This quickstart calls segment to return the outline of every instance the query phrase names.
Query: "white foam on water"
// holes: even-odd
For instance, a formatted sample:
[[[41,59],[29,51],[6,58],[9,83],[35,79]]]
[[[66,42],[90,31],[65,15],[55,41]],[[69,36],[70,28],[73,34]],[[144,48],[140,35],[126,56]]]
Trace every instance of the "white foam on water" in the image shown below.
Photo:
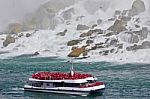
[[[108,19],[113,17],[116,10],[120,10],[121,11],[126,10],[131,8],[133,0],[91,0],[83,0],[71,6],[64,9],[60,10],[60,12],[56,13],[56,18],[62,18],[62,12],[63,12],[70,8],[74,8],[76,12],[72,14],[72,18],[69,21],[65,20],[65,23],[62,23],[57,26],[54,30],[43,30],[35,31],[37,32],[31,31],[23,32],[23,34],[29,33],[32,35],[28,38],[24,36],[16,39],[15,43],[10,44],[6,47],[1,47],[3,46],[3,42],[2,38],[5,38],[6,34],[0,35],[0,52],[9,51],[9,53],[1,54],[0,53],[0,58],[2,59],[15,56],[26,54],[32,54],[38,51],[42,57],[51,57],[55,56],[56,57],[67,58],[67,56],[70,51],[70,47],[67,46],[67,42],[71,40],[78,39],[79,39],[80,31],[76,31],[76,26],[79,24],[84,24],[90,26],[91,26],[96,23],[98,19],[102,19],[104,21],[98,26],[101,28],[105,30],[110,26],[114,23],[113,22],[109,22],[107,21]],[[126,63],[138,63],[136,62],[143,63],[150,63],[150,49],[145,49],[134,51],[129,52],[124,49],[123,48],[123,53],[120,52],[116,54],[110,54],[106,56],[101,56],[97,54],[99,52],[88,53],[91,57],[87,59],[79,60],[82,61],[88,62],[97,61],[119,62]],[[142,25],[144,26],[146,20],[150,19],[149,14],[150,8],[149,4],[150,4],[149,0],[143,0],[145,3],[146,7],[146,11],[135,17],[140,17],[144,20],[143,21]],[[58,36],[57,33],[58,33],[65,30],[66,29],[68,30],[65,36]],[[96,42],[104,42],[105,40],[106,39],[100,37],[96,37]],[[79,21],[75,20],[80,16],[84,16]],[[91,4],[97,4],[93,7],[92,5],[92,9],[90,8]],[[124,42],[124,45],[129,45],[129,44],[122,41],[123,44]],[[150,36],[149,34],[147,40],[149,40],[150,42]],[[124,38],[125,38],[125,34],[124,37],[123,36],[123,34],[120,38]],[[83,41],[81,45],[85,45],[85,41],[84,43]],[[97,6],[101,4],[101,7]],[[67,25],[66,22],[70,22]],[[85,31],[81,31],[82,33]],[[85,32],[87,32],[86,29]],[[15,34],[14,37],[16,37]]]

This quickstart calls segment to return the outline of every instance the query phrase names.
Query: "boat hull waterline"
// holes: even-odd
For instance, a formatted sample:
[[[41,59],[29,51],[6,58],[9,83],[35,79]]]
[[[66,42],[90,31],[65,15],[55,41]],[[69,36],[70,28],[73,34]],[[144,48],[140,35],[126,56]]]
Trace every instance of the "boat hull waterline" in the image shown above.
[[[60,88],[62,87],[54,88],[41,88],[29,86],[28,85],[26,86],[25,84],[24,90],[26,91],[39,92],[50,93],[65,94],[76,95],[83,96],[87,96],[91,94],[98,93],[102,94],[104,92],[105,86],[101,86],[101,88],[95,90],[91,90],[84,88],[86,90],[83,90],[83,88],[81,89],[78,88],[77,90],[68,88],[69,89]]]

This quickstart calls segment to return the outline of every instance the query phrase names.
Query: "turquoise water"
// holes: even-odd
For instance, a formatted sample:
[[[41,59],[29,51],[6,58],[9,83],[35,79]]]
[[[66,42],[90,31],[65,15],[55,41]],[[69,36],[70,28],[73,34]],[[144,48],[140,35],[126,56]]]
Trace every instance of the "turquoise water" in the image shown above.
[[[78,96],[59,94],[41,93],[29,92],[25,92],[23,91],[23,87],[25,83],[28,78],[32,73],[36,73],[38,71],[68,71],[71,65],[71,64],[67,63],[66,60],[59,59],[53,58],[40,58],[20,57],[16,57],[11,59],[0,60],[0,99],[150,99],[150,64],[129,64],[119,65],[112,63],[101,62],[99,63],[90,63],[92,64],[85,63],[75,63],[75,70],[83,72],[92,73],[97,76],[99,80],[105,82],[106,86],[106,88],[103,94],[104,95],[96,95],[84,97]]]

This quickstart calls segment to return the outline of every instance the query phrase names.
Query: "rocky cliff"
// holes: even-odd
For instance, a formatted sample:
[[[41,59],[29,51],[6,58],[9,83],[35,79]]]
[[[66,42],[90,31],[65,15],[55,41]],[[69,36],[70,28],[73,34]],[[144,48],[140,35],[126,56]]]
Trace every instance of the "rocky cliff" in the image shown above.
[[[52,2],[53,0],[42,6],[30,17],[28,17],[26,21],[24,21],[22,25],[16,24],[12,25],[8,30],[15,32],[20,32],[20,33],[15,34],[11,34],[11,38],[5,37],[1,38],[1,52],[6,50],[14,53],[21,54],[33,53],[37,52],[41,55],[52,55],[63,57],[72,56],[81,57],[81,55],[91,60],[96,59],[100,61],[104,60],[111,61],[125,61],[130,60],[131,62],[140,60],[149,61],[146,57],[150,57],[150,55],[147,56],[146,52],[150,51],[150,14],[149,12],[150,6],[146,0],[122,0],[122,2],[118,3],[118,0],[111,1],[111,0],[104,1],[98,0],[84,0],[75,3],[74,0],[72,0],[68,3],[64,3],[69,1],[67,1],[56,3]],[[25,30],[30,30],[34,29],[33,31],[21,32],[20,29]],[[143,53],[143,56],[135,56],[139,53]],[[48,28],[52,30],[39,30],[42,29]],[[14,38],[13,42],[8,42],[12,40],[12,36]],[[6,42],[8,41],[7,46],[3,43]],[[62,5],[63,6],[55,7],[58,5]],[[133,60],[130,58],[134,58]]]

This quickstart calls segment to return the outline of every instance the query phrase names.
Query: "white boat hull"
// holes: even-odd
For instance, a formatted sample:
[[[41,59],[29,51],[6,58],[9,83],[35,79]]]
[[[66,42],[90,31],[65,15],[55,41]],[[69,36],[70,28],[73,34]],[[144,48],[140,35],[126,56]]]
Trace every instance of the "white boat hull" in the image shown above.
[[[103,93],[103,91],[105,87],[106,86],[99,86],[99,89],[97,86],[97,89],[91,88],[76,88],[62,87],[48,88],[36,87],[25,85],[24,90],[27,91],[41,92],[52,93],[65,94],[78,95],[82,96],[86,96],[90,94],[92,94],[96,92],[97,93],[98,92],[99,93]]]

